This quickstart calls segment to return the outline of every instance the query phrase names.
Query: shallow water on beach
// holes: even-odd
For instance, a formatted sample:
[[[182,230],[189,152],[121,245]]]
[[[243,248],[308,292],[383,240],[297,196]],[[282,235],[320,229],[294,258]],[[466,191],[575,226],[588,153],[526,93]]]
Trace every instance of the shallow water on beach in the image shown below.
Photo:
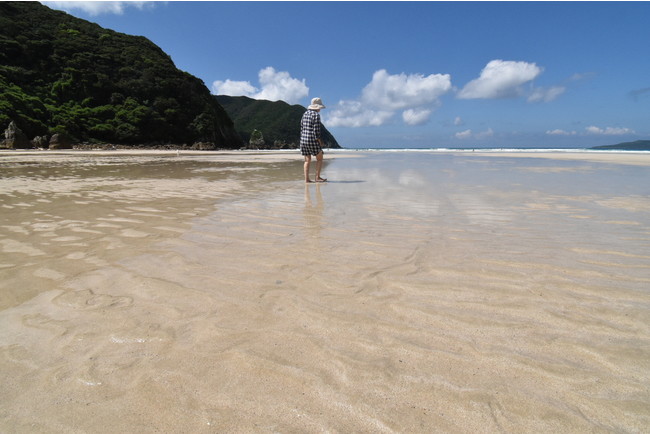
[[[300,156],[226,158],[206,156],[0,156],[0,371],[0,431],[22,432],[643,432],[650,424],[650,165],[600,161],[443,153],[370,153],[326,155],[326,184],[302,184]]]

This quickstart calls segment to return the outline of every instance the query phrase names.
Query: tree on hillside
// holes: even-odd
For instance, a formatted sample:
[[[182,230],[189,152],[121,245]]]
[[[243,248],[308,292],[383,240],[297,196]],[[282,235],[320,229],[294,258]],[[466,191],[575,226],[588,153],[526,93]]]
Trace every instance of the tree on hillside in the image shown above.
[[[192,143],[196,141],[206,141],[225,148],[240,147],[242,142],[234,130],[232,121],[201,80],[176,68],[170,57],[148,39],[119,33],[59,11],[52,10],[36,2],[0,2],[0,126],[5,127],[12,119],[30,137],[64,131],[79,141],[99,141],[130,144],[143,143]]]

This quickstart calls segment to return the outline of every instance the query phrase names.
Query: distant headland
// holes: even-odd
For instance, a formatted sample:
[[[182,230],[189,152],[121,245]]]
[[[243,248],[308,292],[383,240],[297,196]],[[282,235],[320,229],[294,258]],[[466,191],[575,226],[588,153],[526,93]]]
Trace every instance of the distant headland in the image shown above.
[[[595,150],[616,150],[639,151],[650,151],[650,140],[639,140],[631,142],[625,142],[613,145],[598,146],[589,148]]]

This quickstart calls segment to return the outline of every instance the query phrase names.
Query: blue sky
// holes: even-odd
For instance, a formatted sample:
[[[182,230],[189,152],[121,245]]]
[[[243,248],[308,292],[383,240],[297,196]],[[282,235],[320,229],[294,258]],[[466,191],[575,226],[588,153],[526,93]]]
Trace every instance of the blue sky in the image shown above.
[[[312,97],[321,97],[328,108],[321,112],[323,122],[343,147],[587,147],[650,138],[650,2],[205,2],[43,2],[47,5],[123,33],[146,36],[170,55],[177,67],[202,79],[214,93],[251,96],[306,106]]]

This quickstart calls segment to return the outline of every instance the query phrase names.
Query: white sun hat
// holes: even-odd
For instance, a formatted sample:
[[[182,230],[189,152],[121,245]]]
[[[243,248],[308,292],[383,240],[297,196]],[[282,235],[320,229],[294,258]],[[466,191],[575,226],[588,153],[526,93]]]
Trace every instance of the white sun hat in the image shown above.
[[[313,110],[322,109],[327,107],[323,105],[321,98],[313,98],[311,101],[311,105],[307,107],[309,108],[307,109]]]

